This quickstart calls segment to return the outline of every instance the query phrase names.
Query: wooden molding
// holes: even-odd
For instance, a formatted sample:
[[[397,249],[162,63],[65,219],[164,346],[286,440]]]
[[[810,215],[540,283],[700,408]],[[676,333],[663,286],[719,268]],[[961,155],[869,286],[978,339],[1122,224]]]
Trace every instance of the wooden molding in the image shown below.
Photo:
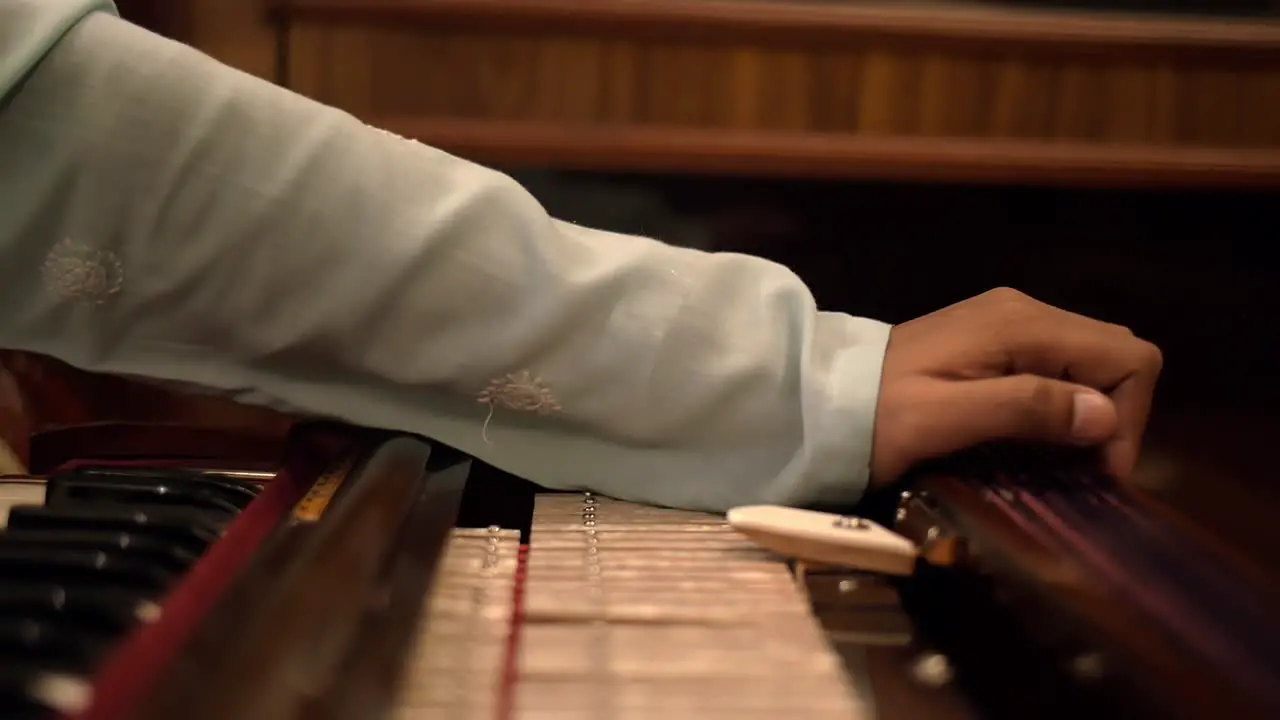
[[[1280,23],[1058,11],[968,5],[760,0],[279,0],[290,31],[288,86],[388,129],[485,163],[591,170],[1130,187],[1280,188]]]
[[[758,0],[276,0],[276,10],[292,20],[335,22],[423,23],[435,29],[452,28],[491,32],[518,31],[659,36],[671,40],[693,39],[818,44],[841,44],[857,38],[941,45],[980,45],[992,43],[1079,52],[1188,56],[1228,56],[1234,58],[1280,59],[1280,21],[1215,19],[950,4],[943,2],[905,5],[893,2],[793,2]]]
[[[625,171],[789,177],[1099,187],[1280,189],[1280,151],[1211,149],[1019,140],[870,137],[805,133],[731,132],[709,129],[634,127],[581,127],[519,122],[384,117],[371,119],[372,124],[476,161],[511,167],[528,166],[594,171]]]

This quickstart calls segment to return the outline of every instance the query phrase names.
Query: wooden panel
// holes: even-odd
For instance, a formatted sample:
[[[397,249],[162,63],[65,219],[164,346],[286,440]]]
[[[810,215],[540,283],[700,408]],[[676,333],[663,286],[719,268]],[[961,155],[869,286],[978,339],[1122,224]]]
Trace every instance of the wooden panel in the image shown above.
[[[166,0],[167,4],[183,8],[188,24],[186,32],[178,39],[197,48],[224,63],[260,78],[278,80],[278,55],[279,49],[276,28],[271,24],[267,3],[263,0]]]
[[[853,36],[916,46],[1007,44],[1027,51],[1068,49],[1078,53],[1122,55],[1172,51],[1184,57],[1276,57],[1280,28],[1276,23],[1248,20],[1179,19],[1154,15],[1102,14],[1029,9],[957,0],[906,2],[897,0],[275,0],[278,12],[295,20],[345,23],[370,22],[388,25],[423,23],[439,29],[544,33],[567,29],[587,34],[719,42],[727,40],[798,45],[804,47],[843,45]]]
[[[154,423],[222,431],[246,438],[279,439],[287,432],[294,419],[268,409],[243,405],[226,398],[199,395],[121,377],[85,372],[48,357],[10,350],[0,350],[0,448],[7,446],[25,463],[28,459],[28,442],[32,435],[57,429],[95,423]],[[152,448],[163,453],[164,448]]]
[[[388,129],[491,162],[591,169],[692,170],[792,175],[897,177],[1058,183],[1280,185],[1280,26],[1254,23],[1095,18],[1091,15],[936,7],[916,11],[870,4],[637,0],[583,3],[566,0],[296,0],[290,4],[290,86]]]
[[[821,179],[867,179],[953,183],[1015,184],[1128,188],[1280,188],[1280,153],[1161,148],[1156,146],[1104,146],[1078,143],[862,138],[855,136],[767,133],[716,133],[650,128],[572,128],[561,125],[514,122],[465,121],[377,117],[374,123],[401,136],[415,138],[475,161],[510,167],[540,167],[605,172],[619,171]]]
[[[151,31],[192,46],[230,66],[264,79],[277,80],[279,73],[279,34],[272,21],[267,0],[116,0],[118,11],[123,18]]]
[[[373,117],[408,116],[487,120],[525,120],[558,124],[633,125],[898,136],[1058,139],[1234,147],[1275,147],[1280,139],[1280,63],[1241,70],[1230,66],[1206,67],[1159,58],[1107,62],[1094,58],[1025,58],[995,49],[950,52],[881,47],[871,43],[843,51],[806,51],[732,44],[708,46],[690,42],[648,42],[563,35],[529,38],[517,35],[469,34],[402,29],[305,25],[293,31],[294,87],[305,94]],[[1278,122],[1257,122],[1258,115]]]
[[[121,17],[133,23],[169,38],[184,42],[189,39],[192,23],[190,7],[187,3],[173,0],[114,0],[117,10]]]

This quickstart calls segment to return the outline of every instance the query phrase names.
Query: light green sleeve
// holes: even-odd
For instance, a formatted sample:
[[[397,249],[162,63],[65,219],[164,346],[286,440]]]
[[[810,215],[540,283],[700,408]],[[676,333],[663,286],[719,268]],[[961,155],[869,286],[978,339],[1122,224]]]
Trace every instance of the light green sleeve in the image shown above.
[[[701,252],[554,221],[523,188],[504,175],[380,131],[121,21],[90,0],[0,0],[0,346],[45,353],[87,369],[186,383],[243,401],[424,434],[548,487],[589,489],[626,499],[714,511],[754,501],[798,504],[857,500],[866,484],[878,387],[888,325],[818,310],[807,287],[789,270],[758,258]]]

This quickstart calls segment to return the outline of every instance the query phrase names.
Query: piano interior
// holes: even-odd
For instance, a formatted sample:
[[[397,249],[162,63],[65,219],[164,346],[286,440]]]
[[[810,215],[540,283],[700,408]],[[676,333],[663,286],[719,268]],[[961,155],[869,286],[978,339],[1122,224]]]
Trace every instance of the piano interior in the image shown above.
[[[721,516],[641,506],[578,493],[533,493],[513,480],[499,509],[486,502],[495,484],[470,478],[472,460],[426,441],[328,425],[295,427],[277,459],[138,455],[139,446],[162,446],[187,430],[132,425],[133,449],[95,433],[63,434],[60,458],[42,479],[10,477],[3,482],[8,525],[0,536],[5,681],[0,716],[111,718],[423,718],[872,717],[873,699],[865,672],[848,672],[849,652],[839,653],[812,612],[802,574],[729,529]],[[874,629],[842,631],[894,643],[909,635],[903,622],[889,618]],[[881,614],[893,604],[893,591],[880,584],[873,600]],[[509,523],[516,495],[532,508],[520,522]]]
[[[1275,717],[1279,644],[1274,577],[1260,573],[1123,491],[1090,475],[1080,460],[1021,448],[987,448],[920,471],[904,493],[869,500],[862,513],[893,508],[885,522],[923,548],[915,572],[905,580],[775,556],[729,527],[722,516],[636,505],[586,493],[546,493],[424,439],[323,423],[297,423],[272,450],[251,438],[233,453],[225,431],[174,425],[112,423],[56,430],[32,443],[30,473],[0,479],[5,525],[0,535],[0,717],[168,720],[303,718],[485,719],[818,718],[1209,717],[1220,709],[1237,718]],[[1111,556],[1098,564],[1078,560],[1096,550]]]

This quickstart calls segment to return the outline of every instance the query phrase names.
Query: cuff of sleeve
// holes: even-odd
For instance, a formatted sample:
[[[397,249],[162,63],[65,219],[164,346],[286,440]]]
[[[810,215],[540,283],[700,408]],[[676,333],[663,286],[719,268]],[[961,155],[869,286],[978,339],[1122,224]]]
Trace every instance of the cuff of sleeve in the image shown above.
[[[795,505],[820,506],[852,505],[859,501],[868,487],[876,417],[883,365],[892,326],[876,320],[846,317],[845,343],[832,354],[824,382],[815,384],[813,404],[806,403],[805,431],[807,436],[806,467],[796,489]]]

